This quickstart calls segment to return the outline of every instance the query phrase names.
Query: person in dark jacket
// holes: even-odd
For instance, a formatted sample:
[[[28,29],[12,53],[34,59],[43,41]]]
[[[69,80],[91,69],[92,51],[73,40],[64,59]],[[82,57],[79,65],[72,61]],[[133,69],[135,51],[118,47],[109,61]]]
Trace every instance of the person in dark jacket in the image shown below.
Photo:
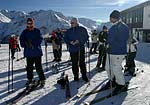
[[[27,78],[28,80],[26,84],[27,85],[31,84],[33,80],[33,65],[35,62],[35,67],[38,75],[39,77],[39,84],[40,82],[41,86],[44,86],[45,82],[45,78],[44,73],[42,68],[41,59],[42,55],[43,55],[41,47],[41,45],[43,38],[41,34],[39,29],[35,28],[34,27],[34,19],[32,18],[28,18],[27,21],[27,28],[21,33],[20,40],[20,44],[22,48],[23,46],[24,50],[24,57],[26,57],[27,67],[26,66],[27,74]]]
[[[87,82],[89,81],[86,74],[87,73],[85,61],[85,48],[84,44],[88,41],[88,37],[89,37],[86,29],[78,25],[78,21],[77,18],[73,18],[71,21],[71,28],[67,30],[67,32],[65,34],[64,40],[68,45],[71,58],[72,65],[72,69],[74,77],[74,80],[77,81],[79,80],[79,68],[80,66],[80,70],[82,75],[82,79]]]
[[[106,26],[103,26],[103,30],[100,32],[98,37],[99,39],[99,49],[98,47],[99,51],[99,54],[96,67],[96,70],[99,71],[105,70],[106,58],[106,42],[108,34],[108,32],[106,31],[108,31]],[[102,63],[102,67],[100,67],[101,65]]]
[[[125,56],[127,53],[127,41],[129,37],[129,29],[127,25],[121,21],[121,15],[119,11],[115,10],[110,14],[110,22],[114,24],[112,26],[109,30],[107,39],[106,44],[107,42],[107,53],[106,66],[106,70],[110,81],[106,84],[109,84],[106,86],[110,86],[110,82],[112,81],[112,85],[117,87],[114,89],[114,93],[121,91],[123,91],[127,89],[125,82],[124,76],[122,70],[122,62],[125,57]]]
[[[58,61],[61,61],[62,53],[62,47],[63,35],[60,29],[58,28],[56,32],[56,35],[58,39],[58,43],[60,47],[59,49],[59,53],[60,55]]]

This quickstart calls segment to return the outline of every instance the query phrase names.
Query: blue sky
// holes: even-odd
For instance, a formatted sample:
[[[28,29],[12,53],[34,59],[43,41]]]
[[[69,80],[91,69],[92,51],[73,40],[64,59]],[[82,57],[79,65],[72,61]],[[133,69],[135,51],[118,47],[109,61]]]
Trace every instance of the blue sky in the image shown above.
[[[120,10],[120,11],[128,8],[146,1],[148,0],[0,0],[0,9],[14,10],[18,10],[28,12],[35,10],[39,10],[41,9],[46,10],[50,9],[61,12],[64,14],[69,16],[84,17],[90,18],[96,20],[108,21],[109,17],[109,14],[115,9]]]

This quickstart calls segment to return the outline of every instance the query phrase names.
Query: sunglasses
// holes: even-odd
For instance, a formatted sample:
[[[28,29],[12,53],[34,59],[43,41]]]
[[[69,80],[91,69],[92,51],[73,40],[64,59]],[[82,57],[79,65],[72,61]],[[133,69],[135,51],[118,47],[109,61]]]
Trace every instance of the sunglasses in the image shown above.
[[[32,25],[34,23],[27,23],[27,25]]]
[[[71,22],[70,24],[75,24],[75,22]]]

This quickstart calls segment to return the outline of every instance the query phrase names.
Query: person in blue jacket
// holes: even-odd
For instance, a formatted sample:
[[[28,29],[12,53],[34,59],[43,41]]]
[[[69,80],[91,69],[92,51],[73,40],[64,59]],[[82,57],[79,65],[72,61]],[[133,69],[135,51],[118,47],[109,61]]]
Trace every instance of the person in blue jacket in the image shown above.
[[[71,58],[72,66],[72,70],[74,77],[74,81],[78,81],[79,79],[79,68],[80,66],[80,70],[82,75],[82,79],[87,82],[89,81],[86,74],[87,73],[85,61],[85,43],[88,42],[88,38],[89,38],[87,31],[85,28],[78,25],[78,21],[77,18],[72,18],[71,23],[71,28],[66,31],[64,38],[64,40],[67,44],[68,45]]]
[[[41,45],[43,38],[41,34],[39,29],[35,28],[34,27],[34,19],[32,18],[28,18],[27,21],[27,28],[21,33],[20,40],[20,44],[22,48],[23,46],[24,50],[24,57],[26,57],[27,67],[26,66],[27,74],[27,78],[28,80],[26,84],[27,85],[31,84],[33,80],[33,66],[35,63],[35,66],[37,73],[39,77],[39,81],[42,87],[43,85],[44,87],[45,82],[45,78],[42,67],[41,60],[43,54],[42,52]]]
[[[107,73],[110,81],[108,82],[106,86],[110,86],[110,82],[112,81],[112,85],[116,87],[114,91],[114,92],[123,91],[126,89],[127,89],[125,82],[124,76],[122,70],[122,62],[125,57],[125,56],[127,53],[127,41],[129,37],[129,30],[127,25],[121,21],[121,15],[119,11],[115,10],[110,14],[110,21],[113,25],[112,26],[109,30],[107,39],[106,44],[107,42],[107,52],[106,69]]]

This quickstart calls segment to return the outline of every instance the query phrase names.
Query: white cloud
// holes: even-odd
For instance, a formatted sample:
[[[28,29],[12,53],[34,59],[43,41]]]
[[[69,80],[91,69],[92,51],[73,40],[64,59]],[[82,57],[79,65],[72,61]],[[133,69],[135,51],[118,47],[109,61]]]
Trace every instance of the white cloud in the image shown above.
[[[141,3],[149,0],[108,0],[102,1],[96,0],[96,4],[105,5],[111,6],[109,5],[113,6],[117,5],[118,6],[122,6],[122,5],[134,2]],[[93,2],[94,2],[94,1],[93,0]]]

